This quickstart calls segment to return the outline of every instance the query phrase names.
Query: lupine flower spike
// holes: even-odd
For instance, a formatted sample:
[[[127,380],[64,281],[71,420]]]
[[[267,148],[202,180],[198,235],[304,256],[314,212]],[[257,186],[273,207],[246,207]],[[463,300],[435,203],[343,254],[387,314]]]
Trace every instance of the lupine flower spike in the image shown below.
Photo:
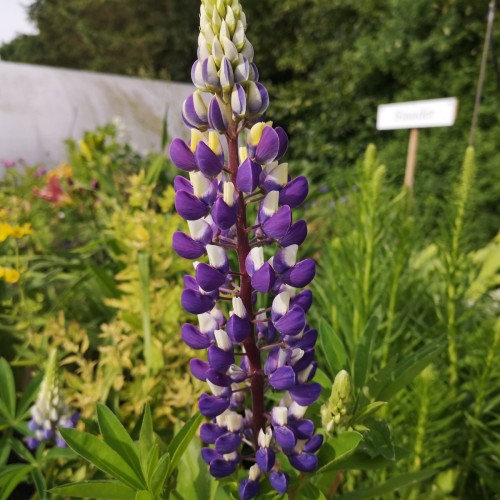
[[[318,332],[308,326],[306,315],[313,301],[310,290],[300,290],[311,282],[315,274],[315,263],[312,259],[298,260],[299,247],[307,235],[307,226],[304,220],[293,221],[292,210],[304,201],[309,191],[306,177],[290,178],[287,163],[281,161],[287,151],[288,139],[284,130],[263,120],[269,104],[268,92],[260,82],[252,46],[246,37],[246,17],[238,0],[201,0],[198,58],[192,68],[192,80],[197,90],[184,102],[183,120],[191,129],[190,141],[174,139],[170,148],[171,161],[186,174],[174,180],[176,210],[188,223],[189,233],[177,232],[173,235],[173,248],[182,257],[194,260],[194,276],[185,276],[181,302],[184,308],[199,318],[197,324],[184,324],[181,334],[184,342],[193,349],[207,350],[207,356],[190,360],[192,375],[208,384],[211,393],[200,396],[199,409],[210,421],[201,425],[202,456],[214,478],[231,476],[241,465],[247,470],[238,490],[242,499],[254,498],[259,494],[261,481],[267,477],[272,487],[281,494],[286,492],[290,480],[276,457],[282,451],[296,470],[311,473],[317,466],[316,454],[322,443],[322,437],[316,434],[313,422],[305,418],[306,408],[318,399],[322,386],[312,381],[317,367],[313,354]],[[266,404],[265,391],[282,392],[281,401],[273,407]],[[223,304],[231,305],[227,317]]]
[[[60,428],[73,428],[78,420],[79,416],[78,412],[72,412],[69,406],[65,404],[60,390],[58,372],[58,364],[57,351],[54,349],[50,352],[45,375],[41,384],[37,399],[31,410],[32,417],[28,424],[29,430],[33,432],[33,436],[28,438],[27,444],[30,449],[35,449],[43,442],[50,444],[54,444],[58,447],[67,447],[59,431]]]

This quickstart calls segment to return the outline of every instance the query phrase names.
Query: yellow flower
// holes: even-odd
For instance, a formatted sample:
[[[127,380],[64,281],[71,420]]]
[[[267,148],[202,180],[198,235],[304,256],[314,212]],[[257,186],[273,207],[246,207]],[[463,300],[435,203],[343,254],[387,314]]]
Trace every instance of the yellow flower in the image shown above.
[[[13,237],[17,239],[21,238],[26,235],[31,235],[33,234],[33,230],[31,226],[31,223],[25,223],[21,226],[17,225],[12,228],[12,233]]]
[[[73,176],[73,170],[71,166],[66,163],[62,162],[57,168],[51,171],[47,174],[49,179],[53,177],[55,177],[59,179],[70,178]]]
[[[0,219],[2,219],[6,217],[7,215],[7,211],[4,209],[0,209]]]
[[[2,268],[2,278],[8,283],[16,283],[20,280],[20,275],[18,271],[14,269],[8,268]]]
[[[13,229],[11,225],[7,223],[0,223],[0,242],[2,242],[6,240],[9,236],[13,235]]]

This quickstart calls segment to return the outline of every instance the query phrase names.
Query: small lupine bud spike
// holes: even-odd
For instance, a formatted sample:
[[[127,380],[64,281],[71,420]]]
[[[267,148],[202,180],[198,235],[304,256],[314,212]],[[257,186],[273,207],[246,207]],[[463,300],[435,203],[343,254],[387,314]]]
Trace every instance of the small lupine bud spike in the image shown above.
[[[234,75],[236,83],[242,83],[246,82],[249,78],[250,72],[250,64],[248,60],[243,55],[239,54],[237,63],[234,69]]]
[[[231,41],[230,37],[226,37],[221,34],[221,42],[224,54],[228,61],[232,64],[237,64],[239,61],[239,54],[235,44]]]
[[[250,63],[250,67],[249,80],[256,82],[260,81],[259,80],[259,72],[257,67],[254,62]]]
[[[211,21],[207,14],[207,11],[204,5],[201,5],[200,8],[200,28],[204,26]]]
[[[246,113],[246,94],[242,86],[237,83],[233,88],[231,94],[231,108],[233,115],[234,119],[238,120],[244,117]]]
[[[232,36],[233,36],[236,28],[237,23],[236,20],[234,13],[230,6],[228,6],[226,10],[225,20],[228,27]]]
[[[200,33],[198,50],[197,51],[197,56],[199,61],[204,61],[209,57],[211,56],[211,41],[210,44],[206,41],[205,36]],[[213,37],[210,39],[213,40]]]
[[[243,10],[241,10],[240,13],[240,20],[242,23],[245,30],[246,30],[247,26],[247,23],[246,16]]]
[[[212,49],[211,54],[213,57],[216,65],[220,68],[221,66],[224,55],[224,53],[222,45],[219,40],[219,39],[216,35],[213,39],[212,44]]]
[[[216,4],[216,8],[218,13],[221,18],[224,18],[226,14],[226,7],[223,0],[217,0]]]
[[[193,154],[189,146],[180,138],[177,138],[172,141],[169,151],[170,158],[176,167],[182,170],[189,172],[196,170],[197,168],[196,162]]]
[[[212,15],[211,24],[212,26],[215,31],[219,31],[221,27],[222,20],[220,15],[216,8],[212,11]]]
[[[227,131],[229,120],[225,104],[223,102],[218,96],[214,95],[210,101],[209,105],[208,118],[209,123],[210,127],[220,133],[224,133]]]

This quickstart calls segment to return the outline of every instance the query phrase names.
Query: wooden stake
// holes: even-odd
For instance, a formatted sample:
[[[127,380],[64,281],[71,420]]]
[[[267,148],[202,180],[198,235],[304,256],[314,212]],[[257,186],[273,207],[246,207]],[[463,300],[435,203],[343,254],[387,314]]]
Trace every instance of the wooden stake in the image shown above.
[[[407,187],[412,191],[413,187],[415,177],[416,163],[418,147],[419,133],[419,129],[411,129],[410,134],[406,166],[404,184]]]

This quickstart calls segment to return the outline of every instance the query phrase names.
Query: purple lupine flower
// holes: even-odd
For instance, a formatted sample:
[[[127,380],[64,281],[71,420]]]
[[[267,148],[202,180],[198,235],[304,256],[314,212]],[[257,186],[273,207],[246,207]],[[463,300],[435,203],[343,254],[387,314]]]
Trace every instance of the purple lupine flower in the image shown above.
[[[197,350],[207,350],[207,361],[196,357],[189,362],[193,376],[207,383],[210,391],[199,398],[199,410],[209,421],[201,425],[202,456],[214,478],[223,478],[233,474],[242,463],[254,462],[238,489],[241,499],[255,498],[259,493],[262,476],[267,476],[272,487],[282,495],[286,492],[290,480],[275,457],[278,452],[284,453],[293,467],[302,472],[311,472],[317,465],[316,453],[322,444],[322,437],[315,434],[314,423],[306,417],[307,408],[319,398],[322,386],[312,381],[317,368],[313,349],[319,334],[308,325],[306,315],[312,304],[312,292],[306,289],[314,277],[316,269],[313,259],[300,260],[300,246],[307,236],[307,223],[302,220],[294,221],[292,211],[306,200],[309,188],[306,177],[290,178],[288,164],[281,161],[288,149],[288,137],[284,130],[263,120],[269,103],[269,95],[253,61],[253,47],[245,37],[246,19],[239,1],[201,0],[198,57],[192,68],[192,79],[197,90],[184,102],[183,120],[191,129],[191,141],[173,140],[170,150],[171,161],[185,174],[174,179],[175,206],[179,214],[188,221],[188,233],[178,231],[173,236],[173,248],[180,256],[194,260],[194,276],[185,276],[181,303],[188,312],[198,315],[198,324],[183,324],[181,334],[186,345]],[[273,407],[265,407],[264,390],[283,393],[280,402]],[[241,447],[253,447],[253,452],[241,454]]]
[[[35,449],[43,442],[47,442],[58,447],[66,447],[66,444],[59,431],[60,428],[74,428],[79,419],[79,413],[71,411],[70,407],[65,403],[60,392],[58,372],[57,350],[53,349],[50,353],[44,378],[41,384],[39,392],[35,403],[31,408],[31,413],[32,417],[28,424],[28,428],[34,435],[27,438],[27,445],[29,449]]]

